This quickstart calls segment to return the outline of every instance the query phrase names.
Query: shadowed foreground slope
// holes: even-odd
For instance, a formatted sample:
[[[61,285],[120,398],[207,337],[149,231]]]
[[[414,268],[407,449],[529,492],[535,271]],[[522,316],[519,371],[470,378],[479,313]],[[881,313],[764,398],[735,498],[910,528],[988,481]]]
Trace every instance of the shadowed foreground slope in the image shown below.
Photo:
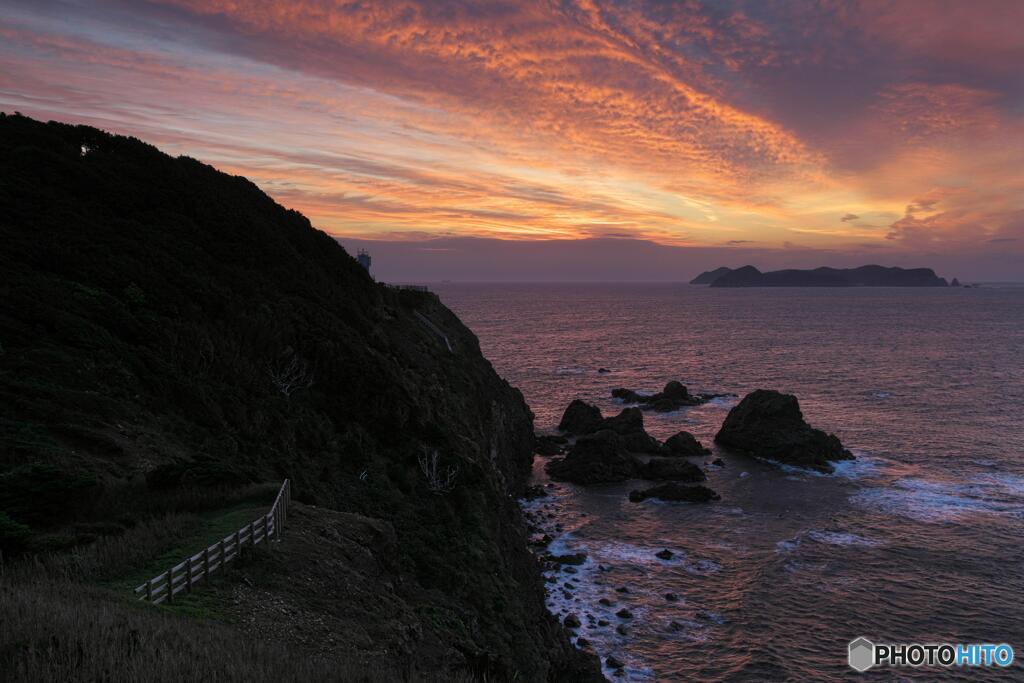
[[[544,607],[542,587],[515,502],[531,469],[532,417],[519,392],[496,375],[470,332],[432,294],[391,290],[375,284],[334,240],[311,227],[303,215],[281,208],[245,178],[227,176],[190,158],[170,158],[147,144],[89,129],[7,115],[0,119],[0,403],[0,543],[6,554],[87,553],[94,544],[135,532],[160,514],[188,514],[250,484],[292,478],[296,501],[357,515],[388,540],[386,554],[360,582],[379,585],[402,619],[401,648],[384,651],[368,641],[361,661],[379,660],[412,676],[462,670],[497,678],[589,680],[597,664],[574,650]],[[440,474],[454,473],[451,486],[431,485],[420,464],[435,453]],[[373,619],[397,623],[383,603],[380,612],[366,611],[366,633],[374,633]],[[18,650],[0,642],[0,665],[18,661]],[[345,611],[345,604],[321,604],[317,609]]]

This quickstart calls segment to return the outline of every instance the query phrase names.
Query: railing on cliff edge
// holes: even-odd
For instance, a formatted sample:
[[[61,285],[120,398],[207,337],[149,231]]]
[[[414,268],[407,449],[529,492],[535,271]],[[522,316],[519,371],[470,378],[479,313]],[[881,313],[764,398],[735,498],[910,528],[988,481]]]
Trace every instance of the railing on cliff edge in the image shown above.
[[[280,540],[287,518],[291,497],[290,479],[285,479],[269,512],[196,554],[189,557],[134,589],[138,599],[156,604],[165,602],[172,604],[176,595],[187,592],[202,579],[219,570],[238,557],[243,545],[255,546],[265,541]]]
[[[406,284],[397,284],[381,283],[386,287],[394,290],[405,291],[428,292],[430,291],[428,287],[424,285]]]

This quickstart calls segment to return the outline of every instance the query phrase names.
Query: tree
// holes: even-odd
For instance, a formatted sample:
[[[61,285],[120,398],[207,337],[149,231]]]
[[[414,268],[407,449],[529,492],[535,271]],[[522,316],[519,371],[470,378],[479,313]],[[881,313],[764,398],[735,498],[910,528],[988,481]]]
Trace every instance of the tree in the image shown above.
[[[457,466],[449,466],[442,471],[439,462],[439,452],[435,449],[424,448],[418,458],[419,465],[427,483],[428,489],[439,496],[449,492],[454,489],[459,470]]]
[[[296,390],[308,388],[314,383],[315,373],[308,363],[297,354],[292,348],[288,347],[273,363],[268,364],[267,371],[274,386],[288,399]]]

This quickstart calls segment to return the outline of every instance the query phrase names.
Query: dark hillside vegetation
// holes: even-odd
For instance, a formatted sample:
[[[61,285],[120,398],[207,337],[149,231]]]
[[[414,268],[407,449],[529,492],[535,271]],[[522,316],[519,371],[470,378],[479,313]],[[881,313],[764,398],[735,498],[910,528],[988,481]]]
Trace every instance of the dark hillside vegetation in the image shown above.
[[[532,417],[519,392],[496,375],[471,332],[431,293],[393,290],[375,283],[337,243],[294,211],[283,209],[245,178],[228,176],[191,158],[171,158],[148,144],[89,128],[0,115],[0,480],[0,545],[8,565],[47,553],[87,553],[94,545],[147,527],[166,515],[191,515],[245,495],[254,486],[292,478],[296,501],[366,518],[395,534],[390,556],[372,571],[412,616],[403,651],[386,653],[387,665],[411,676],[464,670],[496,680],[591,679],[597,667],[573,649],[543,605],[543,591],[514,500],[522,491],[531,468]],[[0,666],[16,664],[19,649],[0,645]]]

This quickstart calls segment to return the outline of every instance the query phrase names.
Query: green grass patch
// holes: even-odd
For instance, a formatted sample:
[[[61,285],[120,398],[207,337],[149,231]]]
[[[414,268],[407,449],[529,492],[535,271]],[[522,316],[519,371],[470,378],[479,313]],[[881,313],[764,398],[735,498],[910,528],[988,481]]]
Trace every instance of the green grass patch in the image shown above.
[[[196,532],[149,561],[127,569],[121,577],[104,583],[112,588],[130,591],[146,581],[240,529],[269,511],[269,506],[254,506],[250,503],[243,503],[226,509],[198,514],[199,524]]]

